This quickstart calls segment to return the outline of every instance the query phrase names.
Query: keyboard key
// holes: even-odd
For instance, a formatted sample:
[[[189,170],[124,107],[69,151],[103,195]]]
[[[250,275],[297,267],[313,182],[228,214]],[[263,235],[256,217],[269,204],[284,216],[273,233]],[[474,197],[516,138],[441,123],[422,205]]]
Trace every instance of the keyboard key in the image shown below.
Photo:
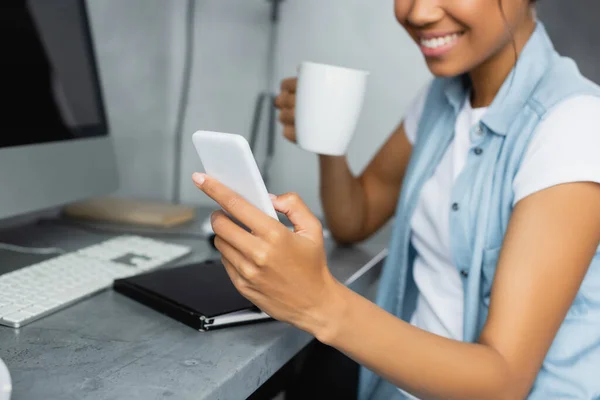
[[[4,317],[5,315],[9,315],[21,309],[21,307],[14,304],[13,304],[0,308],[0,317]]]
[[[40,314],[48,309],[46,308],[44,308],[38,305],[32,305],[24,309],[23,309],[19,311],[22,312],[32,315]]]

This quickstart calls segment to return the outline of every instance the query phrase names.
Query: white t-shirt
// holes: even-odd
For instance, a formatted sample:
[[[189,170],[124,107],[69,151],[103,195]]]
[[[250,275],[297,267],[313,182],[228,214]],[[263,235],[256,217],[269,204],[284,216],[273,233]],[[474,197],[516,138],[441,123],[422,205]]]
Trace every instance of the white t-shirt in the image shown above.
[[[468,98],[457,117],[454,138],[433,175],[425,184],[411,222],[412,234],[411,241],[417,252],[413,270],[415,282],[419,292],[415,311],[411,319],[411,324],[438,335],[462,341],[463,333],[463,287],[457,268],[453,265],[450,242],[449,213],[453,183],[464,167],[471,145],[469,130],[481,120],[488,108],[472,108]],[[600,183],[600,98],[589,96],[577,96],[564,101],[555,107],[538,126],[530,143],[513,183],[515,198],[514,203],[537,191],[563,183],[579,181],[592,181]],[[409,141],[415,143],[419,119],[422,113],[429,87],[428,84],[416,97],[404,118],[404,128]]]

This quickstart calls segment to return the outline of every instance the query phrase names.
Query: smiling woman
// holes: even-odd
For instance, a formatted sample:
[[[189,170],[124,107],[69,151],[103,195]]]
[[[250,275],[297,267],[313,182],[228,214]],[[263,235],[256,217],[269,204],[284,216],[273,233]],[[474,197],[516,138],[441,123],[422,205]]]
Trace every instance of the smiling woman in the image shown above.
[[[262,214],[210,177],[195,174],[196,185],[252,230],[242,231],[220,212],[213,219],[217,245],[234,285],[268,314],[313,334],[323,346],[315,346],[287,398],[355,398],[374,400],[416,398],[467,399],[594,399],[600,397],[600,385],[595,366],[600,365],[600,211],[600,88],[582,76],[574,62],[557,54],[530,0],[395,0],[395,17],[419,46],[434,79],[422,89],[397,128],[360,176],[352,176],[345,157],[319,156],[321,195],[327,225],[336,242],[350,244],[366,239],[394,217],[394,227],[375,305],[334,280],[327,268],[320,224],[296,194],[274,195],[273,206],[294,224],[294,233]],[[284,79],[277,101],[285,136],[293,141],[296,79]],[[352,372],[340,377],[340,366],[330,362],[341,359]]]
[[[474,83],[483,80],[475,77],[495,78],[493,82],[486,84],[487,89],[481,87],[474,93],[479,93],[474,104],[485,105],[490,103],[499,87],[514,65],[518,54],[532,33],[535,26],[535,8],[530,0],[507,1],[497,0],[478,1],[447,1],[439,7],[433,7],[422,1],[395,1],[395,17],[420,47],[430,71],[435,75],[448,77],[460,75],[468,71]],[[494,73],[490,73],[489,68],[497,69]]]

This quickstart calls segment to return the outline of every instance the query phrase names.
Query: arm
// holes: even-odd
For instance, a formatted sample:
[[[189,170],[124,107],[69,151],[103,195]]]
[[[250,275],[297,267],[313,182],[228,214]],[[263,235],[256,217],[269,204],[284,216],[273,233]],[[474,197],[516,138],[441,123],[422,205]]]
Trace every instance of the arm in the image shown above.
[[[352,175],[345,157],[320,156],[320,194],[328,226],[334,238],[340,243],[350,243],[362,241],[374,233],[389,220],[394,213],[404,175],[410,156],[412,147],[405,134],[402,123],[381,148],[362,174],[358,178]]]
[[[385,224],[394,213],[404,173],[410,157],[412,147],[406,136],[403,123],[392,134],[360,176],[356,178],[351,172],[345,157],[320,156],[320,195],[328,227],[334,239],[340,243],[352,243],[364,240]],[[277,98],[275,104],[280,110],[279,118],[284,128],[284,137],[295,143],[295,95],[297,82],[297,78],[289,78],[282,81],[280,94]]]
[[[198,174],[194,178],[198,187],[253,231],[246,232],[221,212],[214,213],[212,225],[217,236],[215,243],[233,283],[240,292],[273,318],[290,323],[310,333],[322,342],[336,348],[401,388],[427,399],[512,399],[526,397],[550,346],[578,290],[600,241],[600,185],[595,183],[571,183],[554,186],[526,197],[516,205],[506,234],[495,277],[488,319],[477,343],[466,343],[444,338],[416,328],[388,313],[335,280],[327,268],[321,228],[318,221],[296,195],[288,194],[273,198],[273,205],[294,223],[293,233],[211,178]],[[369,315],[369,324],[364,324],[364,315]]]
[[[338,349],[397,385],[423,398],[466,399],[505,399],[524,398],[530,389],[548,350],[577,292],[600,241],[600,185],[593,183],[570,183],[549,188],[527,197],[516,205],[505,239],[494,282],[488,319],[478,342],[473,344],[458,342],[425,332],[398,319],[341,285],[334,292],[334,300],[329,300],[323,321],[333,317],[331,325],[321,325],[313,330],[318,339]],[[370,324],[363,324],[363,315],[370,315]]]
[[[295,231],[290,232],[212,179],[196,181],[198,186],[232,215],[253,229],[253,234],[246,232],[220,212],[213,220],[213,227],[219,239],[215,241],[236,288],[269,315],[307,331],[323,342],[338,349],[397,385],[424,398],[463,399],[521,398],[526,397],[554,338],[579,289],[600,241],[600,188],[598,175],[596,105],[576,103],[557,119],[549,117],[543,121],[546,126],[538,144],[533,140],[513,184],[518,201],[513,210],[495,275],[488,318],[477,343],[466,343],[443,338],[417,329],[389,314],[337,282],[328,271],[321,230],[318,222],[297,196],[288,194],[274,198],[273,205],[294,223]],[[570,141],[564,141],[564,132],[569,132]],[[369,325],[364,324],[364,315],[369,315]]]

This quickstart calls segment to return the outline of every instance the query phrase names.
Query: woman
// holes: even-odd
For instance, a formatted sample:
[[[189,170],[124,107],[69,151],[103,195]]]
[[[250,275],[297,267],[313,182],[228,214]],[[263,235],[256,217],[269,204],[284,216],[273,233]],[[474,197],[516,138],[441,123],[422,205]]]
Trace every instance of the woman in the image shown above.
[[[460,399],[567,399],[591,399],[600,397],[600,156],[600,89],[580,75],[573,62],[558,56],[535,12],[535,4],[527,0],[395,0],[395,16],[419,46],[435,78],[416,98],[405,118],[359,177],[352,176],[344,157],[320,156],[322,200],[328,227],[339,243],[355,243],[370,236],[395,214],[395,224],[376,305],[349,290],[334,279],[327,269],[320,224],[296,195],[273,196],[273,205],[296,225],[294,234],[261,213],[214,180],[202,174],[194,175],[195,184],[254,232],[248,234],[220,212],[213,216],[216,243],[231,278],[239,291],[275,318],[295,325],[364,366],[357,391],[360,399],[425,398]],[[284,80],[278,103],[287,138],[294,139],[293,112],[295,81]]]

